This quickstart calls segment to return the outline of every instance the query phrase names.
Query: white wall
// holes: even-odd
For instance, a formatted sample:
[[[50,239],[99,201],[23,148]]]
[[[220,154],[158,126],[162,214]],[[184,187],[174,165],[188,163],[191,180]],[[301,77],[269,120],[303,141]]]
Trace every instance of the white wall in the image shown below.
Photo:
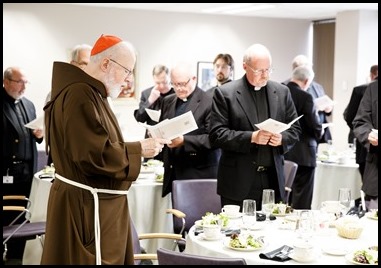
[[[261,43],[267,46],[272,54],[275,71],[272,75],[272,79],[281,82],[291,75],[291,62],[295,55],[300,54],[311,55],[311,22],[307,20],[277,19],[211,15],[186,14],[167,12],[153,12],[108,8],[100,8],[55,4],[37,4],[3,3],[3,70],[12,65],[18,65],[25,69],[31,82],[27,89],[26,96],[34,102],[38,116],[42,114],[45,97],[50,89],[52,61],[67,61],[70,48],[79,43],[87,43],[92,45],[101,34],[114,34],[133,43],[138,52],[137,75],[136,85],[138,93],[152,84],[151,70],[154,64],[161,63],[170,65],[181,58],[193,61],[196,69],[197,61],[212,61],[218,53],[230,53],[236,61],[235,78],[243,76],[242,59],[245,49],[253,43]],[[350,54],[345,57],[345,64],[357,66],[365,48],[356,50],[357,54]],[[354,28],[339,24],[336,31],[341,34],[351,34]],[[370,38],[375,47],[378,47],[378,29],[369,36],[361,36],[366,39]],[[372,12],[377,16],[361,17],[361,21],[367,19],[371,23],[378,24],[378,12]],[[339,137],[346,137],[348,128],[334,128],[333,132],[337,131]],[[358,73],[364,74],[364,68],[357,68],[347,73],[353,78]],[[334,50],[339,51],[349,44],[339,42]],[[348,84],[348,92],[360,79]],[[132,112],[134,104],[128,103],[128,113]],[[346,23],[357,25],[360,21],[356,19]],[[335,120],[344,120],[339,115]],[[355,29],[362,32],[367,29]],[[338,64],[335,56],[335,66]],[[138,127],[133,123],[132,128]]]

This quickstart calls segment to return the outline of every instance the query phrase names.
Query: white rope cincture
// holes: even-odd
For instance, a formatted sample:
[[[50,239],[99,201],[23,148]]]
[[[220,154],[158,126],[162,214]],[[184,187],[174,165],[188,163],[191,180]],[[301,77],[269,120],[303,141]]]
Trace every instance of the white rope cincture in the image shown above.
[[[84,189],[89,190],[92,194],[94,198],[94,226],[95,236],[96,258],[96,265],[102,265],[101,250],[100,236],[101,234],[100,228],[99,209],[99,204],[98,193],[119,194],[127,195],[126,196],[126,201],[128,206],[128,202],[127,197],[128,191],[122,190],[99,189],[88,186],[68,179],[56,173],[55,172],[55,177],[62,181],[74,186]]]

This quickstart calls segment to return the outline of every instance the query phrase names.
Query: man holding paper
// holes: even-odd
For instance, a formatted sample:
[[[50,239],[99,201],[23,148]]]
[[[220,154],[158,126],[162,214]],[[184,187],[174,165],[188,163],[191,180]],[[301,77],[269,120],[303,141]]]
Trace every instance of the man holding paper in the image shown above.
[[[261,210],[262,189],[274,189],[276,202],[283,201],[285,197],[285,183],[283,162],[285,153],[299,140],[300,128],[298,120],[287,129],[280,133],[274,133],[260,129],[255,125],[270,118],[286,124],[298,117],[290,92],[285,85],[269,80],[272,69],[272,59],[269,50],[261,44],[254,44],[245,51],[243,62],[243,67],[246,73],[243,77],[217,87],[214,93],[211,117],[210,141],[213,145],[222,149],[221,157],[219,162],[217,192],[221,197],[222,206],[232,204],[242,206],[243,199],[256,199],[257,210]]]
[[[195,69],[189,63],[181,62],[172,68],[170,72],[171,83],[176,93],[165,97],[162,101],[160,122],[164,120],[174,120],[178,117],[186,116],[188,112],[192,113],[198,128],[190,132],[184,134],[172,139],[172,143],[167,145],[163,149],[163,158],[165,170],[162,195],[163,197],[172,191],[172,180],[189,179],[216,178],[219,158],[219,150],[212,147],[209,140],[210,116],[212,97],[197,86],[197,79],[195,73]],[[179,131],[186,125],[179,125]],[[190,117],[189,124],[193,125],[191,119]]]
[[[287,85],[289,87],[297,112],[299,116],[303,116],[299,121],[302,132],[300,139],[290,151],[285,154],[285,159],[290,160],[298,164],[298,167],[292,188],[291,197],[291,204],[294,209],[311,209],[316,163],[316,158],[318,143],[323,133],[322,125],[320,121],[314,104],[313,97],[306,91],[314,77],[314,73],[311,67],[307,65],[297,67],[293,70],[292,79]]]
[[[42,127],[38,129],[32,129],[25,127],[26,124],[36,118],[36,113],[34,104],[24,96],[28,82],[24,71],[18,67],[9,67],[4,71],[3,82],[2,100],[3,112],[3,154],[2,158],[3,172],[3,195],[22,195],[29,196],[34,173],[37,172],[37,150],[36,143],[41,143],[43,139],[43,132]],[[20,241],[8,243],[8,257],[11,258],[21,259],[22,257],[25,241]],[[5,216],[2,223],[7,225],[11,222]]]

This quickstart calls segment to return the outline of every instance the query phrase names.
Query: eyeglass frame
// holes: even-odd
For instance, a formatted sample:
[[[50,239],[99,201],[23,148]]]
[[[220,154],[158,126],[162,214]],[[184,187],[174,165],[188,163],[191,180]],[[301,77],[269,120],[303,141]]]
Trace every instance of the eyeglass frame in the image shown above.
[[[110,58],[109,59],[110,61],[117,64],[118,65],[124,69],[127,75],[127,76],[131,76],[133,72],[133,71],[122,65],[116,61]]]
[[[189,78],[187,82],[182,82],[176,83],[170,82],[170,85],[174,88],[181,88],[179,87],[183,88],[186,87],[189,82],[190,82],[191,78]]]
[[[271,74],[273,72],[274,68],[270,67],[266,69],[254,69],[248,64],[246,64],[253,73],[255,75],[262,75],[266,73],[267,74]]]
[[[23,85],[31,83],[29,81],[20,79],[21,80],[16,80],[9,78],[7,78],[9,81],[14,82],[21,85],[23,84]]]

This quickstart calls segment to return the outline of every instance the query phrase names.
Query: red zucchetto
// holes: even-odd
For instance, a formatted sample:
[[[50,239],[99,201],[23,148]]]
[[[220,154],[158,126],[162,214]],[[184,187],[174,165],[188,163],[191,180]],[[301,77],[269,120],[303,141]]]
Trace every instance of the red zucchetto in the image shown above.
[[[104,35],[102,34],[101,36],[96,42],[93,47],[91,51],[91,56],[95,55],[105,50],[118,43],[123,41],[123,40],[116,36],[108,35]]]

